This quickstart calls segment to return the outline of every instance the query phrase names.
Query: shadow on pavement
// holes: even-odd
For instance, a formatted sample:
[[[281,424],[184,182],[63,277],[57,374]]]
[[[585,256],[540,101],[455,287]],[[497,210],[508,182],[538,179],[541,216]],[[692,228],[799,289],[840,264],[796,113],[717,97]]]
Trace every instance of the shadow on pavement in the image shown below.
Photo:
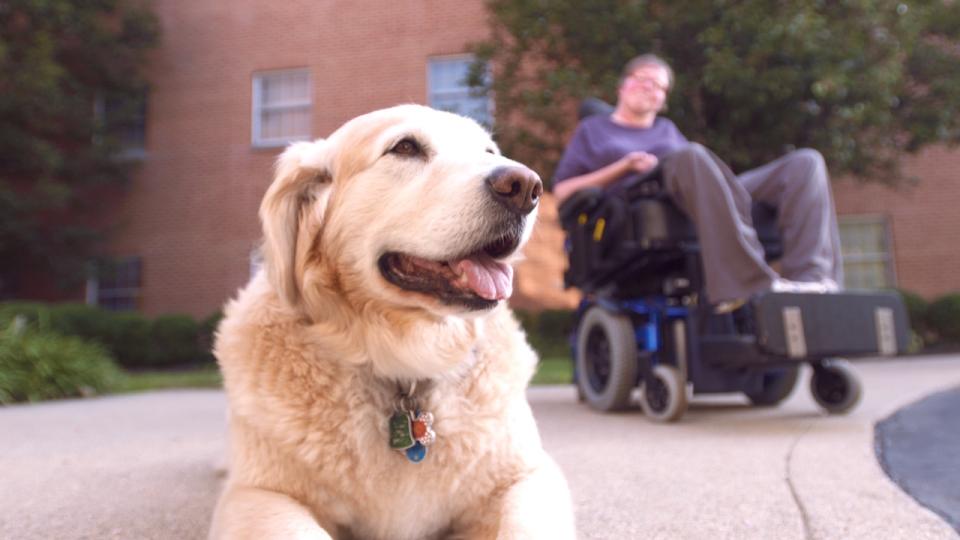
[[[960,413],[960,387],[938,393],[906,406],[875,426],[875,449],[881,465],[890,478],[920,503],[939,515],[960,533]]]

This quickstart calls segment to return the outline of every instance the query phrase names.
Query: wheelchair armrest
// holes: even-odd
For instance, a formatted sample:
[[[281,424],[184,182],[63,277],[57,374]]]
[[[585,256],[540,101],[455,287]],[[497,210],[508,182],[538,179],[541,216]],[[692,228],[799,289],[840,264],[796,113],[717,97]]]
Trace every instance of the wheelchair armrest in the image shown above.
[[[572,220],[576,220],[581,213],[588,213],[598,207],[605,197],[604,191],[601,188],[593,187],[579,190],[575,192],[562,203],[558,210],[560,222],[566,229],[566,224]]]
[[[600,205],[603,200],[610,195],[602,188],[591,187],[577,191],[561,204],[558,210],[561,224],[565,224],[569,219],[575,219],[582,213],[588,213]],[[655,196],[662,192],[662,169],[659,165],[645,174],[627,182],[622,189],[622,198],[628,201]]]

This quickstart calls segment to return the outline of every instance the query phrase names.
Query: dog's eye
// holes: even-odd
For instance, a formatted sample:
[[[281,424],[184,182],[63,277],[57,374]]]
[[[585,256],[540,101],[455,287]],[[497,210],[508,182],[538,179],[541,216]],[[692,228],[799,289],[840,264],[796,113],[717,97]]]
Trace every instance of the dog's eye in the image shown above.
[[[389,151],[389,153],[407,157],[415,157],[423,155],[423,149],[417,141],[411,138],[404,138],[395,144]]]
[[[496,153],[492,148],[488,148],[487,147],[486,152],[492,154],[496,154]]]

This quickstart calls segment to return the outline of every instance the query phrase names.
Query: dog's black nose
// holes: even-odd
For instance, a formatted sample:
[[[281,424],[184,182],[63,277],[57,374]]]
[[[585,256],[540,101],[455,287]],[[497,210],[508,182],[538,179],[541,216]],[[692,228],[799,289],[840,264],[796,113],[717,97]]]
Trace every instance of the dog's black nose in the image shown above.
[[[526,167],[504,166],[493,170],[486,178],[486,183],[490,192],[496,200],[512,212],[523,215],[532,211],[537,205],[543,192],[543,185],[538,175]]]

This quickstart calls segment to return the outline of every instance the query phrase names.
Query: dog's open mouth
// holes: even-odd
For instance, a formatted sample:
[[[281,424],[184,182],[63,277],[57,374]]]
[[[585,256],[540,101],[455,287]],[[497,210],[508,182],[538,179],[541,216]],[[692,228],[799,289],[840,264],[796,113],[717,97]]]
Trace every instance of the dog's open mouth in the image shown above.
[[[518,247],[520,239],[518,234],[507,234],[474,252],[446,260],[433,260],[398,252],[388,252],[381,256],[378,262],[380,271],[387,281],[405,290],[430,295],[447,304],[464,306],[470,309],[486,309],[494,306],[500,300],[508,298],[512,292],[513,267],[497,259],[510,255]]]

